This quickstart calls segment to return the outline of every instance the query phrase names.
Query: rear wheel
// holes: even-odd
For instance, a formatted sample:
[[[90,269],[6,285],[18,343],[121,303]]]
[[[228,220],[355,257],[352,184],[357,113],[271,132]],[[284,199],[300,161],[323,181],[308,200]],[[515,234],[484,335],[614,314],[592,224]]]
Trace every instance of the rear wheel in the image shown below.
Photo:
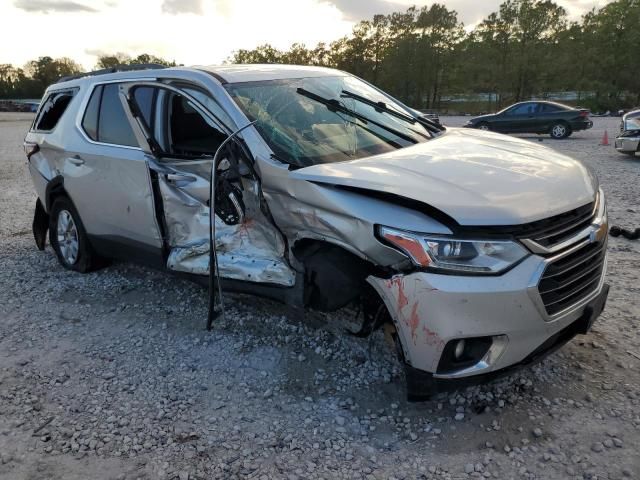
[[[552,138],[556,139],[560,139],[567,138],[571,133],[571,129],[566,123],[561,122],[554,124],[551,128],[550,134]]]
[[[92,250],[79,216],[72,202],[66,197],[59,197],[54,201],[51,210],[49,230],[50,242],[60,263],[64,268],[84,273],[91,271],[97,266],[97,258]]]

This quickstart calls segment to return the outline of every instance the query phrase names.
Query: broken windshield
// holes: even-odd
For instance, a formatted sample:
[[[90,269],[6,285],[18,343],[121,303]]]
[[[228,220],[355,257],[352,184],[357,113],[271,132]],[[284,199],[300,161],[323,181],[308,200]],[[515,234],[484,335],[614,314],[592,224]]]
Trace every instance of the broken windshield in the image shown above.
[[[227,84],[226,88],[240,107],[251,121],[255,120],[257,129],[279,159],[295,166],[300,167],[351,160],[396,150],[428,140],[431,136],[424,126],[413,120],[412,116],[403,107],[365,83],[353,77],[343,76],[323,77]]]

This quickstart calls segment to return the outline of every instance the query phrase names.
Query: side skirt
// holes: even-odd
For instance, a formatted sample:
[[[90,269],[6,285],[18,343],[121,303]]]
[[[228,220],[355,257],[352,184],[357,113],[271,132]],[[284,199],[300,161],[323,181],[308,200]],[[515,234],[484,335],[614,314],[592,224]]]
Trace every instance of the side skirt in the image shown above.
[[[153,247],[121,237],[89,235],[89,240],[96,253],[102,256],[144,265],[188,280],[208,288],[208,276],[174,271],[167,269],[162,249]],[[223,292],[248,294],[277,301],[295,308],[304,308],[304,282],[303,275],[297,275],[295,284],[291,287],[284,287],[280,285],[221,278]]]
[[[302,275],[297,275],[295,284],[291,287],[286,287],[279,285],[244,281],[240,280],[221,278],[221,285],[223,292],[248,294],[276,301],[295,308],[304,309],[304,280],[301,279]],[[166,270],[170,273],[184,279],[192,281],[204,287],[208,287],[208,276]]]
[[[154,269],[165,270],[165,262],[164,253],[161,248],[156,248],[146,244],[121,237],[115,236],[89,235],[89,242],[98,255],[109,258],[117,259],[145,265]]]

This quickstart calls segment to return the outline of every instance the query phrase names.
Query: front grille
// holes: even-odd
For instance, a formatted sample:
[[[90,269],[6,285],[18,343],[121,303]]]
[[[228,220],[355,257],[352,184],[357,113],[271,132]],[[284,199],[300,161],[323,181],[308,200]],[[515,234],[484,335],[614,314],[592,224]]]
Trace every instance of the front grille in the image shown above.
[[[573,236],[582,230],[586,228],[592,223],[594,215],[594,204],[590,203],[566,213],[548,219],[546,225],[541,224],[538,230],[530,233],[529,238],[544,247],[549,247],[557,244]]]
[[[509,226],[475,227],[459,227],[458,230],[469,235],[500,236],[511,236],[520,239],[530,239],[542,247],[548,248],[558,244],[570,238],[591,224],[595,215],[595,209],[598,199],[596,201],[558,215],[526,224]]]
[[[579,249],[550,263],[546,268],[538,285],[538,289],[547,313],[553,315],[571,306],[576,304],[597,290],[603,273],[606,251],[606,241],[599,243],[590,243]]]

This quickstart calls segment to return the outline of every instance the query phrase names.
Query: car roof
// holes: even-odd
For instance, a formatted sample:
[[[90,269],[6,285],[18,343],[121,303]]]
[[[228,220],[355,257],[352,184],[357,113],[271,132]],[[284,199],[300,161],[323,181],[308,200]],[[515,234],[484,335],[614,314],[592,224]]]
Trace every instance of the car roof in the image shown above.
[[[130,70],[111,72],[98,71],[79,75],[68,80],[64,79],[55,84],[54,90],[74,87],[84,83],[95,83],[98,78],[100,83],[119,80],[124,78],[128,79],[145,78],[152,76],[157,76],[159,71],[166,75],[176,70],[182,73],[186,71],[203,72],[211,74],[222,83],[237,83],[244,82],[276,80],[294,78],[323,77],[334,76],[348,76],[346,72],[323,67],[275,64],[228,64],[226,65],[218,65],[183,67],[176,67]]]
[[[512,106],[530,104],[534,103],[545,104],[551,105],[563,108],[564,109],[573,109],[575,108],[565,104],[564,104],[552,101],[544,100],[528,100],[526,101],[518,102],[510,106]]]
[[[563,109],[567,109],[572,110],[577,108],[569,105],[563,104],[558,102],[550,101],[538,101],[536,102],[541,103],[555,106],[563,108]]]
[[[343,75],[347,75],[346,73],[334,69],[323,67],[277,64],[229,64],[227,65],[195,66],[194,68],[212,73],[229,83],[256,81],[263,81],[296,78],[321,77]]]

